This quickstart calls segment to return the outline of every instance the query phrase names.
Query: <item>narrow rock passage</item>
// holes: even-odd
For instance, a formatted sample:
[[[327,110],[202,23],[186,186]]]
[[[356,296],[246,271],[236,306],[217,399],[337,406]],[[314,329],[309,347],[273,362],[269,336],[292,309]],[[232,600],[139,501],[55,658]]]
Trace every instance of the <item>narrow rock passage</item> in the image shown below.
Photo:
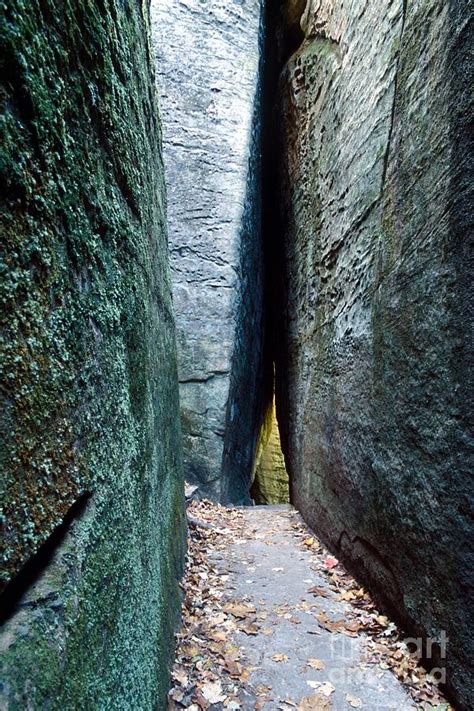
[[[183,628],[179,636],[169,708],[196,711],[203,709],[296,709],[300,710],[365,708],[370,710],[431,708],[448,709],[431,679],[408,653],[395,625],[377,611],[369,596],[306,528],[299,515],[291,506],[265,506],[236,510],[201,502],[192,504],[189,514],[191,533],[183,612]]]

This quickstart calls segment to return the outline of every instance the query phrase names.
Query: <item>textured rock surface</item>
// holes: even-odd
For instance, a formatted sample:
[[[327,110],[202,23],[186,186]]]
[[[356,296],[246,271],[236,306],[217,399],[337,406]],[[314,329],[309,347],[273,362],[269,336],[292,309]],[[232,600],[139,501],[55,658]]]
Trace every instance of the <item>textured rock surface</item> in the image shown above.
[[[163,204],[164,186],[146,3],[118,0],[22,2],[0,2],[2,54],[2,217],[1,309],[2,315],[2,482],[6,540],[3,583],[11,582],[2,599],[2,612],[9,617],[1,632],[3,675],[2,708],[153,708],[163,700],[167,682],[166,668],[179,601],[177,581],[183,545],[180,444],[176,360]]]
[[[469,231],[468,186],[472,171],[467,143],[468,128],[469,42],[473,42],[470,4],[462,0],[372,0],[348,3],[337,0],[313,0],[301,19],[306,38],[286,65],[280,83],[282,190],[287,292],[287,327],[279,362],[280,422],[284,422],[284,441],[295,503],[332,548],[361,575],[411,630],[439,641],[444,629],[449,639],[446,663],[449,683],[464,706],[473,698],[472,648],[468,630],[473,626],[466,600],[473,591],[468,562],[470,493],[468,421],[468,351],[467,242]]]
[[[226,501],[244,501],[247,497],[259,415],[258,395],[262,353],[262,267],[260,225],[260,86],[263,4],[260,0],[151,0],[152,24],[163,118],[164,152],[168,189],[168,211],[172,278],[177,324],[180,389],[186,478],[200,485],[204,494]]]

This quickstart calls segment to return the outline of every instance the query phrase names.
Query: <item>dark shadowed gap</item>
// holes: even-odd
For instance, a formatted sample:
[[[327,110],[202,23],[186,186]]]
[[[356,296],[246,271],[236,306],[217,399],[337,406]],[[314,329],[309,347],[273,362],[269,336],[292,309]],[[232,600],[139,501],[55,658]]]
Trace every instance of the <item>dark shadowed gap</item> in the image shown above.
[[[286,463],[285,410],[285,364],[287,360],[285,341],[286,272],[284,246],[284,233],[279,202],[279,169],[277,92],[280,73],[287,60],[300,44],[303,38],[300,21],[306,2],[302,0],[291,4],[291,9],[282,6],[279,0],[267,0],[265,14],[264,60],[262,86],[262,233],[264,272],[264,320],[262,416],[252,475],[251,496],[256,503],[283,503],[288,501],[288,476]]]
[[[56,527],[54,531],[45,542],[23,567],[17,575],[8,583],[0,597],[0,625],[6,622],[14,614],[25,595],[41,577],[43,573],[51,562],[56,552],[63,542],[74,521],[80,517],[84,510],[90,497],[90,493],[85,493],[71,506],[60,525]]]

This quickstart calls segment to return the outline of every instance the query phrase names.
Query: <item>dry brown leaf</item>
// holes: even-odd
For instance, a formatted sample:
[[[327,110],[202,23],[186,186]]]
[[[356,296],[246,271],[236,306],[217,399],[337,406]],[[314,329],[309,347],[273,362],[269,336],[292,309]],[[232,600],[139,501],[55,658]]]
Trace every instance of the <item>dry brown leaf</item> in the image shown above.
[[[340,593],[340,599],[343,601],[350,601],[356,598],[355,594],[351,591],[351,590],[347,590]]]
[[[259,629],[258,625],[253,624],[249,624],[244,626],[239,627],[239,630],[243,632],[248,635],[258,635]]]
[[[324,588],[316,586],[314,586],[308,590],[308,593],[311,593],[317,596],[326,598],[330,596],[329,595],[328,591]]]
[[[313,658],[309,659],[307,663],[311,668],[318,670],[324,670],[325,668],[325,663],[321,660]]]
[[[288,660],[288,656],[285,654],[279,653],[272,655],[272,660],[276,662],[287,662]]]
[[[239,619],[245,619],[250,615],[256,613],[256,608],[251,605],[231,603],[227,603],[224,608],[225,611],[231,614],[235,617]]]
[[[351,707],[356,708],[362,708],[363,704],[361,699],[348,693],[347,693],[345,698],[348,703],[349,703]]]
[[[323,696],[319,694],[314,694],[316,695],[309,696],[302,699],[298,707],[298,711],[330,711],[332,708],[332,703],[330,699]]]

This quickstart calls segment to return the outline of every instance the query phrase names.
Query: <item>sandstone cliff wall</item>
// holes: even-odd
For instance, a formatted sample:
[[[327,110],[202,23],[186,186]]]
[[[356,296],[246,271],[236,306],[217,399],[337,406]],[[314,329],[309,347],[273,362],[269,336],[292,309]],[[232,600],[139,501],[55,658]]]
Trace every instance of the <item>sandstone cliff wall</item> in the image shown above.
[[[263,16],[263,0],[152,0],[151,9],[155,54],[162,110],[172,278],[177,327],[185,476],[206,495],[224,501],[246,501],[258,428],[262,348],[262,261],[260,231],[260,111]]]
[[[316,0],[307,3],[301,22],[305,37],[282,71],[276,114],[280,113],[281,193],[286,293],[281,304],[286,310],[286,326],[277,367],[279,414],[294,500],[309,522],[412,631],[441,641],[443,629],[449,638],[446,663],[450,685],[466,708],[473,697],[470,641],[472,582],[468,561],[471,484],[469,466],[472,444],[469,440],[468,297],[469,180],[473,177],[469,150],[469,85],[473,75],[467,48],[472,40],[472,6],[463,0],[374,0],[362,1]]]
[[[176,358],[164,210],[164,186],[149,36],[148,4],[125,0],[44,0],[40,3],[13,0],[0,4],[2,132],[0,155],[2,180],[1,243],[2,378],[1,383],[2,478],[6,549],[3,561],[2,632],[2,709],[44,708],[163,708],[167,685],[167,665],[179,605],[178,584],[184,538]]]

